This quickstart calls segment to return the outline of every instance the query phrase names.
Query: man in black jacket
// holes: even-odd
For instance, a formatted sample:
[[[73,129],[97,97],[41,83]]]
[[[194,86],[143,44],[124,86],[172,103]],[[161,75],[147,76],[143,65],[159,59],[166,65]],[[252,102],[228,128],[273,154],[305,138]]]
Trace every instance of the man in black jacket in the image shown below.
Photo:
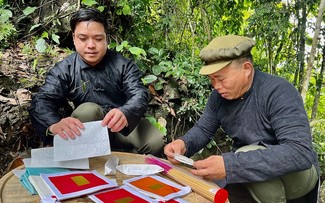
[[[53,142],[53,135],[57,134],[66,139],[73,139],[80,134],[80,129],[84,128],[83,122],[102,120],[102,125],[108,127],[110,131],[110,141],[112,149],[142,153],[160,154],[164,145],[163,136],[148,120],[142,118],[147,109],[148,93],[146,88],[141,81],[141,73],[135,64],[118,53],[107,49],[107,41],[108,25],[106,20],[102,14],[96,9],[81,9],[72,15],[70,22],[76,52],[70,55],[62,61],[57,63],[49,72],[46,78],[45,83],[40,89],[39,93],[33,97],[29,113],[32,122],[38,133],[41,137],[44,145],[52,146]],[[68,101],[72,102],[75,108],[70,117],[63,118],[60,114],[59,111]]]

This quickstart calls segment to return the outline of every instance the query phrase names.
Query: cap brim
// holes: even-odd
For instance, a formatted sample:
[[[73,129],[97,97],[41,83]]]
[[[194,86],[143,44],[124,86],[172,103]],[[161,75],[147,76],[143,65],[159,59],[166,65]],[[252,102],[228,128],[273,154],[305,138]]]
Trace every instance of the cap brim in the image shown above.
[[[204,65],[201,69],[199,73],[202,75],[209,75],[216,72],[220,70],[232,62],[232,60],[228,60],[230,61],[218,61],[211,63],[207,65]]]

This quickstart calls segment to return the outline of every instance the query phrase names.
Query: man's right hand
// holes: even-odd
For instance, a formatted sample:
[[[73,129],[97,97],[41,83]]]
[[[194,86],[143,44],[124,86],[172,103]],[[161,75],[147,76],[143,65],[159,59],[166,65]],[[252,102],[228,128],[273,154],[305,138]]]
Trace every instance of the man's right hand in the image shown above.
[[[75,137],[80,135],[81,134],[80,129],[84,129],[84,126],[80,120],[72,117],[62,118],[58,123],[53,124],[49,127],[49,131],[53,134],[55,135],[58,134],[64,139],[69,139],[67,138],[74,139],[75,139]]]
[[[176,140],[168,144],[164,147],[164,153],[167,157],[170,162],[176,164],[177,164],[180,162],[175,159],[174,158],[174,154],[179,154],[184,155],[186,151],[186,149],[184,141],[180,139],[176,139]]]

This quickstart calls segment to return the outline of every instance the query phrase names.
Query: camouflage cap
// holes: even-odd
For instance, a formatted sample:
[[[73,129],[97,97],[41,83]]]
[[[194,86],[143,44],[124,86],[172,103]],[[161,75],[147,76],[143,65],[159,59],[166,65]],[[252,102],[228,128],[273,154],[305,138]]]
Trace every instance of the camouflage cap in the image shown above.
[[[205,65],[200,69],[200,74],[204,75],[208,75],[218,71],[229,64],[233,60],[242,56],[249,54],[251,49],[255,45],[255,41],[250,38],[242,36],[230,35],[225,36],[217,37],[211,41],[208,45],[201,50],[200,54],[200,58],[205,61]]]

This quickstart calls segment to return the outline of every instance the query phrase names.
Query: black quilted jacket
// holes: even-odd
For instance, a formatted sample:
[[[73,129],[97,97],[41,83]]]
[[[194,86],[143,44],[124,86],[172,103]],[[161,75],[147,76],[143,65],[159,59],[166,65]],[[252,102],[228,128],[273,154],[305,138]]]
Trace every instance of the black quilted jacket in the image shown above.
[[[126,136],[133,130],[147,109],[148,93],[147,89],[143,84],[141,80],[141,73],[136,65],[132,61],[125,58],[116,51],[108,50],[102,61],[94,67],[91,67],[84,62],[78,53],[74,53],[70,55],[62,61],[57,63],[48,73],[44,84],[36,95],[33,96],[29,112],[31,120],[38,133],[41,137],[44,144],[52,144],[52,136],[48,137],[45,136],[46,129],[51,125],[59,121],[62,116],[59,111],[68,101],[72,101],[74,108],[85,102],[94,102],[100,105],[107,111],[113,108],[118,108],[126,115],[128,122],[128,126],[120,132]]]

